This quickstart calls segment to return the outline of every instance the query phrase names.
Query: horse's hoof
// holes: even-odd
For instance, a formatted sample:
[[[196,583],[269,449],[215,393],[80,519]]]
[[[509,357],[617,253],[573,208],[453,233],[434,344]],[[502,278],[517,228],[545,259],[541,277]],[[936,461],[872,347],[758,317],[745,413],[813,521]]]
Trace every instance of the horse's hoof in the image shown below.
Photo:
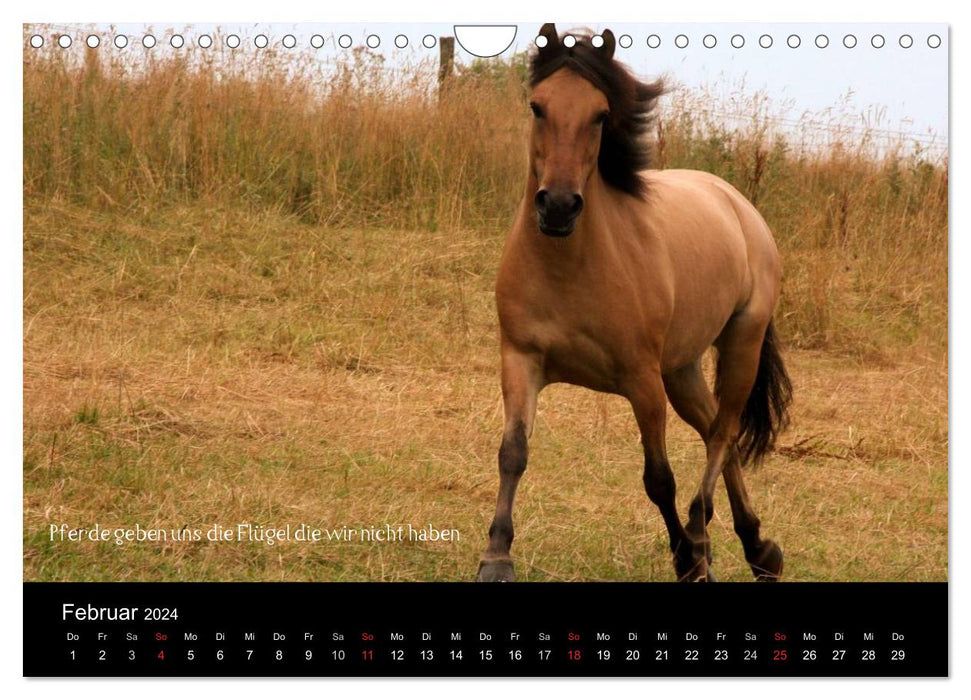
[[[717,580],[714,575],[706,558],[697,559],[693,564],[686,565],[675,556],[675,568],[679,582],[685,583],[708,582],[716,582]]]
[[[480,561],[477,579],[478,582],[514,582],[515,578],[514,569],[512,561],[508,559],[502,559],[498,560],[486,560]]]
[[[715,582],[716,579],[711,571],[712,556],[710,544],[707,540],[695,542],[681,542],[673,553],[673,560],[678,582]]]
[[[717,580],[710,568],[704,566],[702,570],[697,570],[690,576],[683,580],[693,583],[704,583],[708,582],[712,583],[717,582]]]
[[[784,558],[781,548],[771,540],[764,540],[761,545],[754,559],[749,561],[753,574],[758,582],[776,582],[780,579],[783,569]]]

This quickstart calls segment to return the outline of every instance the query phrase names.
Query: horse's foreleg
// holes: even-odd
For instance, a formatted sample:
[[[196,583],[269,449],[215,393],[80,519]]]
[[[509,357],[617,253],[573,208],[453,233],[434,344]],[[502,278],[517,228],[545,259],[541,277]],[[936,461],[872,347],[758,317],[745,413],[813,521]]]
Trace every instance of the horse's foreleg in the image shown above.
[[[665,436],[665,424],[666,402],[663,383],[659,373],[650,373],[638,380],[628,393],[641,433],[645,459],[643,479],[647,496],[659,509],[668,531],[670,548],[674,558],[675,569],[680,579],[691,564],[691,541],[681,523],[676,506],[676,483],[666,455]]]
[[[498,458],[500,481],[495,514],[489,530],[489,544],[479,563],[478,581],[513,581],[515,577],[510,551],[514,535],[512,511],[517,486],[526,468],[528,455],[528,438],[531,433],[536,407],[536,399],[541,386],[541,366],[538,357],[504,350],[502,357],[502,385],[505,420],[504,432]]]
[[[710,432],[717,413],[717,403],[706,383],[700,360],[664,376],[664,387],[673,407],[680,417],[697,431],[707,447],[710,447]],[[683,580],[714,580],[710,570],[711,552],[705,529],[713,514],[711,506],[711,493],[705,498],[704,486],[692,504],[693,510],[702,512],[695,518],[689,520],[688,534],[693,540],[690,562],[684,567]],[[699,534],[699,524],[703,516],[703,523]]]
[[[733,449],[722,440],[713,437],[708,447],[708,459],[700,488],[690,503],[686,530],[693,543],[692,565],[686,575],[689,581],[715,581],[714,577],[710,569],[712,558],[710,541],[707,531],[707,526],[713,516],[713,500],[715,487],[725,465],[730,458],[729,453]]]

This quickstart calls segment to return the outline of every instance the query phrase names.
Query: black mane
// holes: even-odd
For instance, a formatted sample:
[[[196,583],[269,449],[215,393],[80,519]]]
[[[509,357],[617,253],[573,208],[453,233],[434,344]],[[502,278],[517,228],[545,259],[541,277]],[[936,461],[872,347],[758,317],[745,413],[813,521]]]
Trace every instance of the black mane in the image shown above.
[[[568,48],[558,36],[552,24],[546,24],[539,34],[547,38],[546,46],[535,51],[529,61],[529,86],[534,87],[561,68],[568,68],[587,80],[606,95],[611,113],[604,124],[598,161],[598,169],[605,182],[614,187],[637,197],[644,197],[645,183],[639,173],[651,165],[651,148],[645,136],[653,121],[657,100],[664,92],[663,82],[644,83],[635,78],[628,69],[612,58],[616,40],[608,30],[603,33],[604,43],[599,49],[592,44],[593,35],[587,32],[568,32],[577,40],[574,46]]]

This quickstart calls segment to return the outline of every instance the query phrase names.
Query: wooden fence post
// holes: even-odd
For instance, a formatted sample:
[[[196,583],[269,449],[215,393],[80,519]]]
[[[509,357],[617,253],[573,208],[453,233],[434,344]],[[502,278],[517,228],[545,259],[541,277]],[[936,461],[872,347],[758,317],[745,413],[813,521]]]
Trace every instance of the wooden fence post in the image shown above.
[[[454,59],[454,37],[440,37],[439,43],[440,49],[440,61],[438,77],[439,95],[439,100],[441,100],[445,92],[447,86],[446,84],[453,71]]]

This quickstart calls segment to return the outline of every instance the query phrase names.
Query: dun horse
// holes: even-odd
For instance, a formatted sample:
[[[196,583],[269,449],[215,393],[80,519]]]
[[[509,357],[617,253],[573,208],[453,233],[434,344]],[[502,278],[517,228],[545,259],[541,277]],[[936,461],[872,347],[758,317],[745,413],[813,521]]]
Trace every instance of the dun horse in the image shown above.
[[[663,86],[639,82],[614,59],[615,37],[607,30],[600,41],[585,35],[561,40],[551,23],[540,30],[547,43],[531,57],[530,75],[532,123],[526,191],[504,250],[495,290],[501,331],[502,386],[505,422],[499,457],[500,479],[496,511],[477,576],[483,581],[512,581],[513,500],[525,467],[539,391],[548,384],[563,382],[624,396],[630,401],[640,430],[645,456],[643,479],[648,497],[660,509],[669,537],[678,581],[713,581],[707,526],[713,515],[712,499],[719,476],[724,475],[737,535],[755,578],[775,582],[783,570],[783,552],[774,542],[760,537],[760,522],[749,502],[741,471],[743,463],[761,460],[786,422],[791,386],[778,349],[772,318],[780,291],[780,259],[770,229],[752,204],[732,186],[709,173],[687,170],[648,171],[648,151],[643,139]],[[665,450],[666,397],[680,417],[697,431],[707,447],[707,464],[683,526],[676,509],[674,477]],[[703,377],[701,357],[712,344],[718,355],[714,395]]]

